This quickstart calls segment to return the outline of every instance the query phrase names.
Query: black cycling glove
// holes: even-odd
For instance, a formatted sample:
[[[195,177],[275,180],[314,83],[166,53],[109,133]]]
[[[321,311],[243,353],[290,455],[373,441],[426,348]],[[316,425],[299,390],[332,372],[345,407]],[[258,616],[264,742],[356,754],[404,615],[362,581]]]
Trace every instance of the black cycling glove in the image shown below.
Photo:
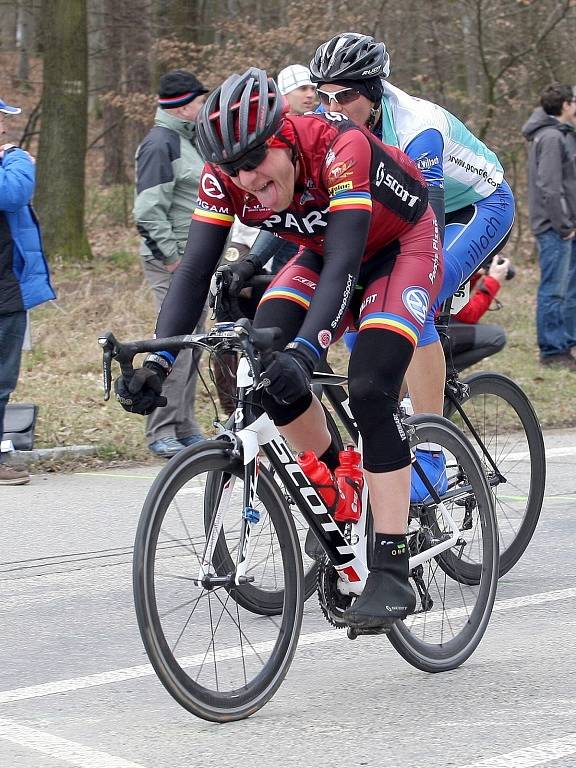
[[[236,263],[223,265],[216,271],[222,276],[223,284],[227,289],[230,296],[237,297],[248,281],[259,271],[257,266],[249,259],[245,259]]]
[[[264,386],[269,394],[278,402],[284,404],[290,404],[299,400],[310,392],[310,384],[315,364],[311,353],[309,354],[298,345],[298,348],[291,348],[274,353],[272,362],[266,368],[263,374]]]
[[[163,384],[170,370],[169,365],[164,366],[156,362],[147,359],[141,368],[135,369],[133,376],[127,380],[122,376],[115,380],[114,387],[116,398],[126,411],[143,415],[149,415],[157,407],[164,407],[167,403],[167,398],[161,395]]]

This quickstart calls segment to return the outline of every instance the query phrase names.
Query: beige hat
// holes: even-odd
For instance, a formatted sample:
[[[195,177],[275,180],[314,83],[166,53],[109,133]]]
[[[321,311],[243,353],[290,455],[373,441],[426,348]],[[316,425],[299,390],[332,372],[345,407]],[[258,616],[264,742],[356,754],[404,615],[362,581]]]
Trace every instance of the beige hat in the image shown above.
[[[283,96],[302,86],[309,85],[313,85],[310,76],[310,72],[308,68],[304,66],[295,64],[287,67],[281,70],[278,75],[277,81],[279,89]]]

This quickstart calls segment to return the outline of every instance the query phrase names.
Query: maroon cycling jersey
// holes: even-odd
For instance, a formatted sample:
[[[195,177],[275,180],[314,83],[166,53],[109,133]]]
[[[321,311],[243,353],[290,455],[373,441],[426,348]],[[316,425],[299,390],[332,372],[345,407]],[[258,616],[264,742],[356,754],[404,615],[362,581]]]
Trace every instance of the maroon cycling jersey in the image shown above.
[[[259,227],[322,254],[326,230],[332,214],[341,211],[369,211],[371,218],[363,259],[368,259],[400,236],[419,220],[427,208],[428,194],[426,183],[421,173],[405,154],[396,148],[384,145],[367,131],[356,126],[339,112],[286,117],[293,130],[299,152],[300,170],[292,202],[286,210],[279,213],[263,207],[255,197],[237,188],[231,179],[215,166],[205,165],[200,181],[198,204],[191,218],[222,227],[231,227],[235,214],[245,225]]]

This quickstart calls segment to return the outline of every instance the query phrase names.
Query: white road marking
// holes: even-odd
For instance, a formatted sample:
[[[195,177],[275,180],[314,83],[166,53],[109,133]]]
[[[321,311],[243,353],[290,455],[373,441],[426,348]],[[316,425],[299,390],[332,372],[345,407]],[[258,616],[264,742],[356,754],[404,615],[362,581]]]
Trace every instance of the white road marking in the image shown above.
[[[465,768],[528,768],[556,760],[576,753],[576,732],[560,738],[541,743],[535,746],[517,750],[506,754],[484,759],[462,767]]]
[[[150,676],[155,674],[150,664],[145,664],[80,677],[8,690],[0,691],[0,704],[63,693]],[[496,601],[492,612],[502,612],[512,609],[551,602],[565,600],[576,597],[576,587]],[[315,645],[337,640],[349,642],[342,630],[332,629],[324,631],[302,635],[299,640],[299,647]],[[441,620],[443,616],[455,617],[467,614],[464,608],[432,616],[416,616],[411,623],[411,627],[425,621],[429,624]],[[240,646],[235,646],[216,653],[218,660],[232,659],[248,655],[247,649]],[[205,653],[179,659],[180,666],[188,668],[199,666],[205,661]],[[252,653],[265,653],[272,649],[273,642],[263,642],[252,646]]]
[[[545,448],[545,454],[547,459],[552,458],[566,456],[572,456],[576,455],[576,446],[564,446],[566,447],[550,448]],[[531,456],[528,451],[521,451],[508,454],[504,454],[504,458],[508,461],[519,461],[527,459]]]
[[[5,719],[0,719],[0,738],[14,743],[18,745],[50,756],[79,768],[145,768],[142,765],[116,757],[69,740],[27,727]]]

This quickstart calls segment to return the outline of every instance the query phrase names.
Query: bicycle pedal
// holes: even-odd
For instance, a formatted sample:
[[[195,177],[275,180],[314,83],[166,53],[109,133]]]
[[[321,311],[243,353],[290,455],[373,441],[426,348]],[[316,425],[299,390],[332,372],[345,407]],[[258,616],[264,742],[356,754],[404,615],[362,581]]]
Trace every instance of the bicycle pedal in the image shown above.
[[[353,627],[349,626],[347,629],[347,635],[350,640],[354,640],[358,637],[362,635],[369,635],[373,636],[378,635],[383,635],[389,633],[393,625],[388,626],[376,627],[363,628],[359,627]]]

